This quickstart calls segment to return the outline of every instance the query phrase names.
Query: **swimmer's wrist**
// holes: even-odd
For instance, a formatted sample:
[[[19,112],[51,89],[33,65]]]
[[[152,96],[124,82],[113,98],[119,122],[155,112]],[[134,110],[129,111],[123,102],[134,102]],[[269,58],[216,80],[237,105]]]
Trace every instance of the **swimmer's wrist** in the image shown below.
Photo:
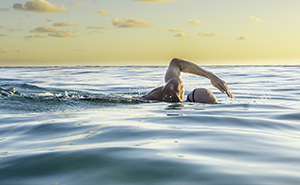
[[[211,79],[217,76],[213,73],[209,71],[207,71],[206,77],[209,79]]]

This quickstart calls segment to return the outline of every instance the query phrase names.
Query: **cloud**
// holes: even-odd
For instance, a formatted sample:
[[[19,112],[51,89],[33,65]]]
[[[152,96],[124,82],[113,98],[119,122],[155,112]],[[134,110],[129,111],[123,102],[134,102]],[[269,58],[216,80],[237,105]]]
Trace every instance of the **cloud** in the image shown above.
[[[30,11],[41,13],[51,13],[68,12],[63,4],[61,8],[60,8],[53,4],[52,4],[45,0],[30,0],[25,3],[24,6],[20,3],[15,3],[13,6],[13,8],[17,10]]]
[[[46,38],[46,36],[42,35],[34,35],[35,38]]]
[[[101,30],[105,29],[109,29],[109,27],[105,26],[96,27],[94,26],[89,26],[85,28],[90,29],[103,29]]]
[[[67,5],[70,5],[79,6],[83,5],[83,2],[72,2]]]
[[[34,37],[31,35],[29,36],[25,36],[24,39],[32,39]]]
[[[22,29],[14,29],[10,28],[9,31],[9,32],[22,31],[24,30]]]
[[[170,28],[169,31],[172,32],[183,32],[179,29],[173,28]]]
[[[0,34],[0,37],[4,37],[8,35],[2,34]]]
[[[136,18],[132,18],[126,17],[123,21],[119,21],[119,19],[117,18],[113,18],[112,21],[114,26],[121,28],[150,28],[154,26],[154,25],[148,22],[141,19]]]
[[[173,36],[176,38],[178,38],[182,39],[186,38],[187,35],[185,33],[181,32],[178,33]]]
[[[200,21],[196,19],[192,20],[190,18],[187,22],[192,25],[201,25],[204,24]]]
[[[9,11],[9,8],[0,8],[0,11],[6,12]]]
[[[37,28],[33,29],[35,30],[31,30],[31,32],[38,33],[46,33],[53,32],[57,32],[60,30],[58,28],[50,27],[39,27]]]
[[[89,26],[85,28],[93,30],[90,32],[92,33],[98,33],[99,34],[103,32],[99,30],[106,30],[110,28],[106,26],[94,27],[96,26]]]
[[[0,26],[0,29],[4,28],[1,24]]]
[[[58,32],[53,32],[48,34],[48,36],[55,37],[62,37],[60,38],[69,37],[76,37],[73,33],[68,31],[61,30]]]
[[[31,31],[31,32],[36,33],[48,33],[48,36],[55,37],[76,37],[73,33],[73,32],[62,30],[57,29],[59,28],[49,27],[39,27],[32,30]]]
[[[106,15],[111,12],[110,11],[109,9],[105,10],[101,10],[97,11],[98,14],[102,15]]]
[[[250,16],[251,20],[254,22],[259,22],[264,21],[262,19],[254,17],[255,16]]]
[[[216,32],[210,32],[212,33],[205,32],[201,32],[197,34],[200,36],[220,36],[220,34]]]
[[[240,36],[235,39],[239,40],[247,40],[251,39],[247,36]]]
[[[63,22],[59,23],[55,23],[51,26],[60,27],[73,26],[77,26],[77,24],[72,22]]]
[[[101,34],[102,32],[103,31],[99,31],[95,30],[90,33],[96,33]]]
[[[28,35],[30,36],[25,36],[24,39],[25,40],[27,41],[32,39],[35,38],[46,38],[46,36],[42,35]]]
[[[151,3],[165,3],[177,1],[175,0],[134,0],[137,1]]]
[[[182,39],[186,38],[187,35],[181,30],[176,28],[171,28],[170,27],[169,32],[176,33],[174,36],[175,38],[179,38]]]

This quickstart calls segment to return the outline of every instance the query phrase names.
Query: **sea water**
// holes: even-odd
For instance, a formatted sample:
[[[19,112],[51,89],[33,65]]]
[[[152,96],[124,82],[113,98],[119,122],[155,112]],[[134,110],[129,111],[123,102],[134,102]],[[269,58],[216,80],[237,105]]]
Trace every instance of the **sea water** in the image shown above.
[[[209,66],[203,67],[213,72],[226,81],[235,98],[231,99],[213,87],[208,79],[190,74],[182,74],[186,92],[185,96],[195,88],[202,87],[210,89],[217,97],[219,104],[206,104],[186,102],[178,103],[153,102],[141,101],[134,97],[144,95],[156,87],[164,84],[163,79],[166,67],[144,67],[131,66],[127,67],[0,67],[0,185],[46,185],[141,184],[247,184],[251,185],[266,184],[300,184],[300,66]]]

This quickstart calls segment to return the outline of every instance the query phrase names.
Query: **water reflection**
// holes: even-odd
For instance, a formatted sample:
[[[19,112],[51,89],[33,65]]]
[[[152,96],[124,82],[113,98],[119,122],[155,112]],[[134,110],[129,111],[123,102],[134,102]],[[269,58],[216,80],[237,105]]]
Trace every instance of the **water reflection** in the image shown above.
[[[164,109],[167,110],[182,110],[182,107],[184,107],[184,105],[180,103],[173,103],[175,104],[170,104]]]
[[[165,115],[170,116],[184,116],[184,114],[172,113],[168,113]]]
[[[166,115],[169,116],[184,116],[184,114],[182,113],[178,113],[179,110],[183,110],[181,109],[185,106],[183,104],[179,103],[171,103],[173,104],[169,104],[165,109],[166,111],[167,109],[167,111]]]
[[[89,129],[83,132],[82,134],[86,135],[85,138],[89,138],[99,134],[103,132],[102,131],[98,129],[100,129],[108,126],[106,125],[101,125],[94,128],[90,129]]]

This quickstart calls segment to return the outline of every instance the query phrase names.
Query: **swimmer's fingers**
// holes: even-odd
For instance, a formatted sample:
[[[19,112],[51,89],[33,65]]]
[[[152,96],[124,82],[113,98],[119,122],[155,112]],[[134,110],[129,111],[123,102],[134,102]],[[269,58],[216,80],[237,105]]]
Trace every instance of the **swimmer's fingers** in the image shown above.
[[[233,98],[233,96],[230,91],[228,87],[227,86],[226,82],[216,76],[214,77],[216,78],[212,78],[211,81],[212,85],[216,87],[218,89],[223,93],[226,92],[227,96],[231,98]]]
[[[221,85],[222,89],[221,92],[224,92],[222,93],[226,92],[227,96],[231,98],[235,98],[234,97],[227,86],[225,82],[223,80],[223,84]]]
[[[233,98],[234,98],[234,97],[227,86],[227,85],[224,81],[224,85],[225,91],[228,97]]]
[[[219,89],[222,93],[226,92],[227,96],[231,98],[233,98],[234,97],[227,86],[227,85],[222,79],[221,82],[213,85],[215,86],[215,87]]]
[[[231,90],[227,89],[226,93],[228,97],[233,98],[234,98],[234,97],[230,91]]]

